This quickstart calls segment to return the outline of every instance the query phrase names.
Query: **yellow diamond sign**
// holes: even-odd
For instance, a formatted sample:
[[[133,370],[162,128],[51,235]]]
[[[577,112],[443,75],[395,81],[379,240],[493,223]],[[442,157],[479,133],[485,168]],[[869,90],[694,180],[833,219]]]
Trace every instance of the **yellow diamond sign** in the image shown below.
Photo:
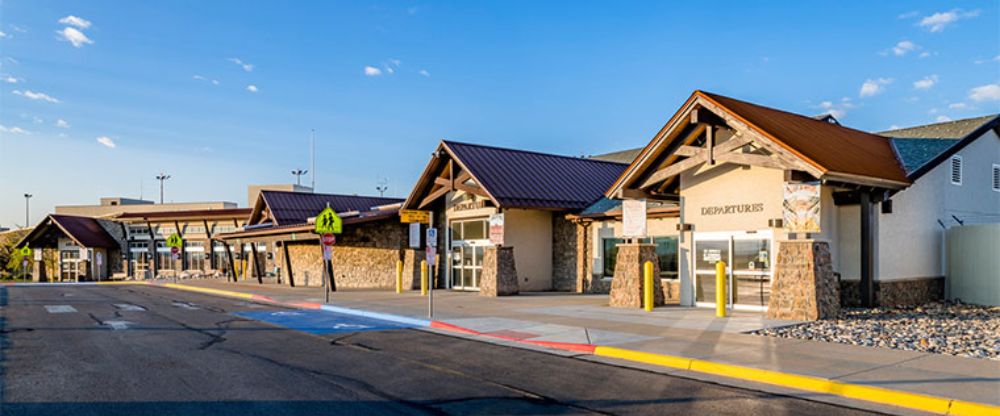
[[[333,209],[328,206],[316,216],[315,225],[315,232],[319,234],[340,234],[342,231],[342,220]]]
[[[175,247],[180,248],[184,244],[182,239],[179,234],[174,233],[169,236],[166,241],[166,245],[169,247]]]

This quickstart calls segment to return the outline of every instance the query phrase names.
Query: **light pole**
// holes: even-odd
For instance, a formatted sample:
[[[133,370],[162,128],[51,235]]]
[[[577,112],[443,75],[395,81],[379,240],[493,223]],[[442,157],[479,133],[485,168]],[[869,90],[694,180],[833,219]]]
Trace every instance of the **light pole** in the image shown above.
[[[381,198],[382,197],[383,197],[385,192],[388,188],[388,179],[386,178],[381,177],[377,177],[377,184],[376,189],[379,193]]]
[[[297,169],[290,172],[296,176],[296,185],[299,186],[301,185],[301,176],[309,172],[308,171],[308,170]]]
[[[25,202],[25,222],[24,227],[26,228],[30,227],[29,216],[29,201],[32,196],[34,195],[26,193],[24,194]]]
[[[160,204],[164,204],[164,181],[169,179],[172,177],[169,175],[167,175],[162,172],[154,178],[160,182]]]

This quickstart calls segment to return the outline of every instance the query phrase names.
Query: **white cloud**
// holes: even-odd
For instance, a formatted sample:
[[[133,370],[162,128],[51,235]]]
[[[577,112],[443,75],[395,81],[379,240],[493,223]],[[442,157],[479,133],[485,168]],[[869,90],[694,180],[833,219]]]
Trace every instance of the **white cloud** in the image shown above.
[[[258,87],[252,84],[251,84],[246,87],[246,88],[249,92],[253,92],[254,93],[258,92]]]
[[[911,11],[909,12],[903,13],[899,15],[898,14],[898,19],[908,19],[916,17],[919,15],[919,11]]]
[[[70,15],[60,19],[58,22],[66,25],[75,26],[81,29],[86,29],[90,27],[92,23],[88,20],[72,15]]]
[[[14,84],[18,83],[21,79],[8,75],[4,76],[3,77],[3,81],[10,84]]]
[[[6,33],[2,31],[0,31],[0,38],[8,38],[11,36]]]
[[[838,103],[830,100],[822,101],[817,107],[826,113],[831,115],[835,118],[840,119],[847,115],[847,110],[854,108],[854,105],[848,97],[843,97]]]
[[[430,77],[430,74],[426,69],[422,69],[418,71],[419,74],[425,77]]]
[[[964,18],[972,18],[979,15],[979,10],[975,10],[966,12],[959,9],[954,9],[946,12],[938,12],[928,16],[923,17],[918,24],[921,27],[923,27],[931,32],[941,32],[948,26]]]
[[[860,97],[864,97],[873,96],[879,94],[884,91],[884,86],[889,84],[893,82],[893,79],[889,78],[880,78],[876,79],[867,79],[862,85],[859,93]]]
[[[938,81],[939,78],[936,74],[934,75],[927,76],[920,80],[913,82],[914,89],[925,90],[932,88]]]
[[[953,120],[949,117],[944,115],[940,115],[936,118],[936,122],[940,122],[939,123],[952,121]]]
[[[60,128],[64,128],[65,129],[70,127],[69,123],[63,119],[62,120],[61,118],[56,121],[55,125]]]
[[[0,133],[22,134],[27,135],[32,134],[28,131],[16,126],[10,127],[9,128],[3,125],[0,125]]]
[[[19,90],[15,90],[11,92],[16,95],[22,96],[34,100],[38,100],[45,101],[53,103],[59,103],[59,100],[44,93],[30,91],[30,90],[21,91]]]
[[[889,126],[888,130],[896,130],[900,128],[900,126],[895,124],[893,124]]]
[[[43,124],[44,122],[45,121],[41,118],[37,116],[32,116],[32,120],[34,124]]]
[[[55,32],[59,35],[60,39],[70,42],[74,47],[79,48],[83,47],[86,44],[93,44],[94,42],[83,33],[75,28],[71,27],[65,27],[63,30]]]
[[[101,144],[109,148],[114,148],[117,146],[114,142],[110,137],[106,136],[101,136],[96,138],[96,141]]]
[[[210,82],[214,85],[219,85],[219,81],[214,79]]]
[[[207,79],[200,75],[195,74],[192,78],[196,80],[205,80]]]
[[[980,102],[985,101],[1000,101],[1000,83],[995,83],[976,87],[970,90],[969,95],[969,99]]]
[[[230,58],[227,60],[241,66],[244,71],[249,72],[253,71],[255,65],[245,62],[238,58]]]
[[[369,76],[378,76],[382,74],[382,70],[376,67],[370,66],[365,66],[364,69],[364,75]]]
[[[192,78],[196,80],[202,81],[209,82],[214,85],[219,85],[219,81],[215,79],[208,80],[210,79],[207,78],[197,74],[192,77]]]
[[[936,54],[937,53],[932,54],[932,53],[927,51],[923,51],[917,56],[920,58],[926,58]]]
[[[904,56],[908,53],[919,49],[919,46],[913,42],[908,40],[904,40],[897,43],[892,49],[893,54],[897,56]]]

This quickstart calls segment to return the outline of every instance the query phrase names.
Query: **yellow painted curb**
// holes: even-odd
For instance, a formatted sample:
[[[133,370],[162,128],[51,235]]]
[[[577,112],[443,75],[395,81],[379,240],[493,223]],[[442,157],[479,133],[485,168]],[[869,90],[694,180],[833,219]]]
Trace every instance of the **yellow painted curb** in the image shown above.
[[[984,415],[989,414],[1000,415],[1000,407],[989,405],[962,401],[877,387],[846,383],[815,377],[791,374],[695,359],[602,346],[597,346],[594,355],[644,363],[757,382],[807,391],[827,394],[941,414],[964,415]]]
[[[234,297],[244,299],[252,299],[254,295],[245,293],[206,288],[171,283],[161,284],[160,286],[183,290],[212,294],[223,296]]]

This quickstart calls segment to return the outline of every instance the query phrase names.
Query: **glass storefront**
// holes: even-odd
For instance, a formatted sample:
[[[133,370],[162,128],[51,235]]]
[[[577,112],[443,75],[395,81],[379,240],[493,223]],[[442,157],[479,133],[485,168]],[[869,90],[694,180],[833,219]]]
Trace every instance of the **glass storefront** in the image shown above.
[[[679,265],[678,264],[678,239],[675,235],[666,237],[653,237],[653,242],[656,246],[656,252],[658,259],[661,279],[674,279],[678,278]],[[624,243],[624,239],[618,238],[606,238],[602,240],[603,246],[602,256],[603,262],[603,276],[608,277],[613,277],[615,268],[618,249],[616,245]]]
[[[727,304],[739,309],[762,310],[766,309],[769,297],[772,274],[771,255],[773,238],[769,230],[755,233],[713,233],[695,234],[694,243],[695,283],[695,302],[700,306],[714,306],[716,301],[716,263],[720,261],[726,262]]]
[[[488,226],[486,219],[477,219],[473,220],[452,221],[450,226],[451,246],[451,287],[455,289],[478,290],[482,272],[483,256],[485,247],[492,244],[488,240],[486,231]]]

